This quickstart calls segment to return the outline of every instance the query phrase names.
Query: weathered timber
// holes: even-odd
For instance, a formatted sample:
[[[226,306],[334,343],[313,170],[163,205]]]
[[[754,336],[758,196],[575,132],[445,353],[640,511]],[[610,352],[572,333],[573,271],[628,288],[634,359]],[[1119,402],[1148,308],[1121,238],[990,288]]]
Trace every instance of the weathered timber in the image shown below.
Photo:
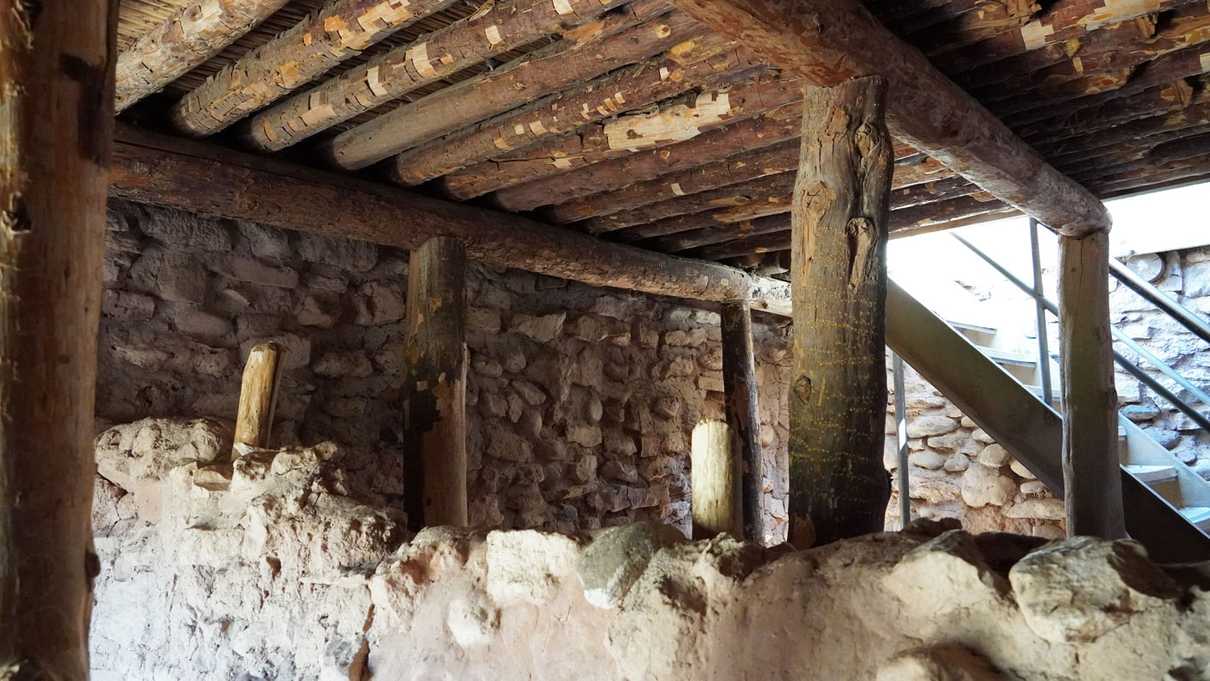
[[[575,228],[594,234],[608,233],[639,225],[649,225],[682,215],[701,215],[703,223],[707,220],[713,224],[732,223],[772,215],[790,212],[796,173],[788,172],[717,189],[646,205],[626,212],[596,217],[575,224]],[[914,206],[936,203],[977,193],[978,189],[961,177],[951,177],[906,187],[893,191],[891,205],[896,211]],[[662,224],[661,231],[667,235],[670,224]]]
[[[969,11],[960,13],[944,22],[928,22],[928,26],[918,27],[917,23],[898,27],[900,34],[911,31],[910,41],[931,56],[940,54],[994,37],[1009,31],[1019,31],[1022,26],[1030,22],[1043,8],[1036,1],[1014,1],[1010,2],[983,2]]]
[[[710,227],[686,231],[652,239],[642,244],[646,248],[668,253],[676,253],[728,242],[742,241],[768,234],[780,234],[785,240],[785,244],[788,249],[791,226],[791,217],[787,214],[770,216],[734,224],[733,228],[723,229]],[[729,255],[740,255],[746,252],[758,252],[741,250]],[[689,257],[699,257],[695,252]],[[710,260],[716,260],[721,258],[703,258]]]
[[[92,583],[101,568],[91,542],[97,330],[101,303],[107,173],[113,124],[116,4],[107,0],[43,0],[39,2],[5,2],[0,10],[0,221],[0,485],[0,678],[81,681],[89,676],[88,634],[92,605]]]
[[[759,441],[760,425],[752,332],[751,312],[749,302],[740,300],[721,304],[720,309],[725,413],[731,440],[730,448],[738,478],[741,523],[737,524],[736,530],[743,530],[740,538],[759,543],[763,538],[761,504],[763,479],[761,451]]]
[[[446,9],[457,0],[335,0],[320,11],[305,18],[289,30],[225,67],[199,87],[185,95],[172,109],[172,120],[178,130],[195,137],[212,135],[307,83],[398,30],[430,14]]]
[[[666,4],[661,0],[657,2],[636,2],[627,5],[578,30],[569,32],[557,43],[521,57],[491,71],[460,82],[385,113],[340,134],[321,145],[321,152],[332,165],[347,169],[360,169],[438,137],[472,125],[477,122],[629,64],[648,59],[701,32],[701,27],[679,13],[652,17],[654,8],[666,9]]]
[[[887,121],[896,136],[933,157],[999,199],[1035,217],[1064,234],[1079,235],[1108,228],[1110,219],[1104,205],[1087,191],[1052,167],[994,116],[945,77],[919,52],[898,40],[859,4],[840,0],[803,0],[792,3],[781,0],[674,0],[682,9],[776,63],[821,85],[834,84],[856,76],[875,73],[886,74],[892,91]]]
[[[393,158],[390,165],[392,180],[405,185],[415,185],[505,153],[529,148],[542,141],[571,132],[590,123],[680,94],[696,86],[718,80],[723,82],[754,67],[751,61],[719,38],[708,36],[676,45],[659,59],[630,66],[566,92],[544,98],[519,110],[507,113],[466,130],[416,147]]]
[[[965,48],[951,51],[945,55],[947,71],[957,73],[1017,56],[1052,45],[1057,45],[1080,39],[1097,30],[1130,21],[1140,17],[1189,5],[1200,0],[1144,0],[1133,2],[1121,2],[1113,0],[1058,0],[1041,15],[1018,30],[1004,32]]]
[[[1118,88],[1106,90],[1098,86],[1095,81],[1085,82],[1079,81],[1066,92],[1041,99],[1030,98],[1006,102],[993,108],[997,115],[1001,116],[1007,124],[1017,127],[1063,115],[1067,115],[1130,96],[1159,85],[1167,84],[1179,79],[1199,76],[1210,72],[1210,46],[1197,46],[1175,52],[1154,60]]]
[[[1063,398],[1064,409],[1062,463],[1068,536],[1083,535],[1116,538],[1125,536],[1117,440],[1117,399],[1114,383],[1114,363],[1109,323],[1108,280],[1108,235],[1097,234],[1079,238],[1060,238],[1059,314],[1060,318]]]
[[[249,449],[266,448],[270,445],[281,374],[285,364],[285,349],[278,343],[268,342],[255,345],[249,352],[242,375],[240,395],[235,423],[234,444],[237,453],[243,454]]]
[[[246,140],[255,148],[270,151],[286,148],[330,127],[447,77],[471,65],[528,44],[544,36],[569,30],[594,19],[623,0],[498,0],[483,6],[481,11],[421,37],[413,43],[395,48],[251,117],[246,128]]]
[[[1103,140],[1110,135],[1122,139],[1130,139],[1129,135],[1124,137],[1120,135],[1122,129],[1144,119],[1153,119],[1210,102],[1210,97],[1204,87],[1196,90],[1184,79],[1147,89],[1134,96],[1123,98],[1083,111],[1033,124],[1022,132],[1024,138],[1045,154],[1055,150],[1056,143],[1076,137],[1084,137],[1089,142],[1104,146]]]
[[[812,528],[817,543],[825,544],[842,538],[881,531],[890,493],[889,477],[882,463],[884,421],[887,397],[885,359],[886,244],[892,169],[892,145],[885,121],[886,81],[879,77],[863,77],[828,88],[808,87],[804,104],[802,152],[797,186],[794,191],[792,276],[793,315],[793,366],[790,390],[790,535],[793,540]]]
[[[115,108],[119,112],[175,80],[188,71],[209,59],[249,31],[286,4],[288,0],[192,0],[154,30],[143,35],[119,56],[116,69]]]
[[[459,240],[437,236],[411,252],[409,261],[404,364],[406,368],[403,387],[404,433],[405,507],[410,528],[415,532],[427,526],[445,525],[461,527],[468,525],[466,398],[467,350],[465,340],[465,250]]]
[[[715,420],[705,420],[696,425],[691,434],[691,512],[693,524],[693,538],[698,539],[710,539],[721,533],[727,533],[738,537],[742,535],[741,505],[739,501],[739,479],[736,453],[733,448],[734,441],[727,422]]]
[[[738,122],[800,98],[798,82],[769,76],[759,69],[753,78],[747,70],[717,90],[704,92],[690,91],[682,96],[665,100],[646,110],[642,109],[583,126],[573,133],[521,151],[503,154],[442,178],[442,186],[448,195],[464,199],[567,172],[609,159],[627,158],[648,149],[659,149]],[[628,103],[634,99],[624,93]]]
[[[563,203],[543,211],[543,216],[555,223],[564,224],[641,208],[666,201],[678,203],[677,199],[789,172],[797,168],[799,140],[793,139],[766,149],[760,149],[645,182],[636,182],[625,188]],[[893,188],[906,190],[896,194],[896,206],[910,205],[909,201],[920,195],[938,197],[951,190],[971,187],[961,178],[947,179],[948,171],[936,162],[916,155],[895,166]],[[907,189],[926,182],[926,187],[916,190]]]
[[[201,214],[249,221],[328,236],[357,239],[412,250],[434,236],[453,236],[464,243],[468,257],[491,265],[510,267],[590,284],[700,300],[724,301],[738,299],[751,290],[755,309],[777,306],[786,290],[753,289],[753,280],[739,270],[666,256],[641,249],[614,244],[510,214],[457,204],[345,175],[304,168],[288,162],[236,152],[200,142],[165,137],[124,127],[120,129],[112,173],[113,195],[141,202],[175,207]],[[330,216],[342,216],[338,224]]]
[[[584,155],[571,157],[586,160],[580,166],[551,177],[541,175],[517,185],[501,189],[493,195],[493,200],[503,208],[513,211],[529,210],[602,192],[617,190],[636,182],[650,181],[663,175],[688,170],[705,163],[720,161],[742,151],[762,148],[797,137],[800,131],[801,96],[795,92],[791,102],[748,119],[730,121],[725,127],[712,129],[688,140],[639,152],[605,158],[595,158]],[[734,99],[735,92],[730,92],[729,101]]]

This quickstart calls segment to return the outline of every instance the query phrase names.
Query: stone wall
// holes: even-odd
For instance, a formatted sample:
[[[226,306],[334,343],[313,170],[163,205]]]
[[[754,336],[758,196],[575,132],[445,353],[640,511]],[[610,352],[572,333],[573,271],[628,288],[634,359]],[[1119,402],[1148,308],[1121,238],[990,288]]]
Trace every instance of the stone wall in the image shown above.
[[[1204,680],[1210,664],[1210,597],[1204,565],[1161,569],[1135,543],[1080,538],[1056,542],[1003,534],[972,536],[951,523],[917,522],[904,533],[872,535],[799,553],[740,544],[726,536],[690,543],[665,525],[632,524],[574,536],[527,531],[484,531],[431,528],[409,538],[376,470],[372,452],[332,446],[257,451],[229,462],[230,432],[213,422],[148,420],[109,429],[98,438],[95,528],[101,565],[91,629],[92,678],[102,681],[192,679],[360,681],[403,678],[502,681],[537,679],[730,681],[734,679],[837,680],[1117,681],[1124,679]]]
[[[207,219],[171,210],[115,202],[110,212],[99,358],[98,414],[104,423],[153,416],[234,418],[246,349],[260,340],[277,339],[289,352],[278,410],[276,442],[312,444],[327,439],[380,452],[381,465],[397,480],[392,494],[400,495],[400,390],[407,253],[363,243],[287,232],[253,224]],[[653,517],[687,530],[689,506],[688,457],[692,427],[702,418],[722,418],[721,352],[718,314],[680,302],[599,289],[523,272],[472,267],[468,277],[470,373],[468,398],[472,521],[489,526],[573,530]],[[760,438],[769,459],[767,523],[772,541],[784,532],[787,417],[784,380],[788,363],[784,326],[756,325],[762,423]]]

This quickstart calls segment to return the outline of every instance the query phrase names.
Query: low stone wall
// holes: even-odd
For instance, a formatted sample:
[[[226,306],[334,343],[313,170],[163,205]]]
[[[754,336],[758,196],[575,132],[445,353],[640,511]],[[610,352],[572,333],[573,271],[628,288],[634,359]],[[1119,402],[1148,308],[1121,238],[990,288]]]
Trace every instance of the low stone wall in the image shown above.
[[[329,439],[377,451],[401,494],[399,390],[402,375],[407,253],[360,242],[289,233],[254,224],[205,219],[177,211],[116,202],[110,210],[99,359],[98,416],[109,423],[151,416],[234,418],[244,357],[251,344],[272,338],[288,350],[275,442],[309,444]],[[471,268],[468,279],[470,514],[476,524],[504,528],[588,529],[647,517],[689,530],[689,434],[701,418],[722,418],[721,351],[718,314],[675,301],[599,289],[523,272]],[[784,326],[756,325],[762,425],[760,436],[768,461],[766,522],[771,542],[784,534],[787,419],[784,379],[788,363]]]
[[[1003,531],[1049,538],[1059,538],[1065,535],[1065,514],[1062,500],[1057,498],[1003,447],[909,367],[905,367],[905,398],[909,455],[907,473],[913,518],[959,520],[966,529],[973,532]],[[893,473],[892,496],[887,512],[887,527],[891,530],[902,526],[899,510],[899,474],[892,379],[887,411],[884,465]]]
[[[971,535],[946,524],[922,521],[904,533],[875,535],[796,553],[740,544],[726,537],[690,543],[666,525],[636,524],[572,536],[531,531],[491,532],[431,528],[408,540],[371,452],[331,446],[256,451],[230,462],[228,432],[212,421],[147,421],[109,429],[97,438],[96,546],[102,562],[92,626],[92,677],[101,681],[167,679],[306,679],[363,681],[382,678],[665,680],[797,679],[1104,681],[1126,679],[1202,679],[1210,663],[1210,601],[1205,567],[1164,570],[1149,562],[1138,544],[1081,538],[1056,543],[1013,535]]]

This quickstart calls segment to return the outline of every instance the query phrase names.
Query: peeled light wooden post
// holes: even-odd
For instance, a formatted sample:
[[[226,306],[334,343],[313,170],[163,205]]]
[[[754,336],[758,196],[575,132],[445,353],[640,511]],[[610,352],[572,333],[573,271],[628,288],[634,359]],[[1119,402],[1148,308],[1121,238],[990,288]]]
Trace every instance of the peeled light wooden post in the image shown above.
[[[692,432],[691,453],[691,507],[693,523],[693,535],[695,539],[707,539],[725,531],[739,538],[742,525],[738,502],[738,480],[730,430],[726,422],[711,420],[699,423]]]
[[[266,448],[270,443],[281,373],[284,365],[284,349],[277,343],[269,342],[255,345],[249,353],[242,378],[240,399],[235,429],[234,442],[238,453],[244,453],[247,449]]]
[[[467,491],[466,417],[465,408],[466,386],[465,305],[465,254],[462,242],[448,237],[434,237],[411,253],[407,294],[406,375],[404,387],[405,502],[410,527],[415,530],[434,525],[466,526],[468,522]]]
[[[720,308],[721,320],[725,411],[731,439],[731,449],[739,475],[741,523],[737,525],[736,530],[743,529],[740,538],[759,543],[763,537],[761,518],[762,474],[762,459],[759,441],[760,426],[753,346],[750,303],[746,300],[723,303]]]
[[[98,320],[101,300],[107,178],[112,136],[113,60],[112,6],[110,0],[46,0],[0,3],[0,179],[0,678],[81,681],[88,677],[88,632],[92,601],[92,581],[100,567],[91,545],[91,503],[95,472],[93,440]]]
[[[1062,459],[1068,535],[1088,535],[1114,539],[1125,536],[1117,440],[1117,399],[1113,376],[1113,361],[1108,312],[1108,235],[1103,232],[1081,238],[1060,238],[1061,254],[1059,292],[1064,413]]]
[[[801,164],[793,201],[792,227],[793,369],[790,391],[790,538],[794,544],[823,543],[882,530],[890,490],[889,477],[882,464],[886,391],[885,352],[886,246],[893,150],[884,119],[886,84],[880,77],[865,77],[828,88],[808,87],[804,104]]]

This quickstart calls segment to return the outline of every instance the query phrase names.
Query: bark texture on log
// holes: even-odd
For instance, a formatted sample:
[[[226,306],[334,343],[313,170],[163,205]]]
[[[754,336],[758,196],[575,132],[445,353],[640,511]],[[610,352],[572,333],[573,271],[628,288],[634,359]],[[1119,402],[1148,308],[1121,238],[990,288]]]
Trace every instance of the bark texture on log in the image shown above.
[[[698,539],[710,539],[721,533],[728,533],[737,537],[741,536],[740,505],[738,501],[738,491],[739,479],[729,426],[726,422],[714,420],[700,422],[691,433],[691,509],[693,524],[693,538]]]
[[[468,199],[493,191],[567,172],[609,159],[626,158],[648,149],[661,149],[718,128],[729,129],[732,124],[790,101],[801,99],[800,84],[771,75],[762,66],[717,77],[711,76],[675,89],[684,95],[661,101],[648,109],[635,105],[636,101],[646,101],[650,96],[624,90],[618,92],[627,104],[627,113],[613,118],[607,117],[580,127],[571,134],[514,152],[502,154],[442,178],[442,187],[449,196]],[[690,86],[695,85],[717,89],[700,92]]]
[[[674,46],[660,59],[631,66],[590,82],[572,91],[550,96],[516,111],[507,113],[462,132],[427,143],[395,157],[391,164],[391,176],[397,183],[412,186],[509,152],[524,150],[548,139],[566,134],[591,123],[686,92],[696,86],[707,85],[760,66],[719,38],[708,36]],[[638,130],[619,128],[611,138],[610,148],[624,149],[630,139],[644,136]],[[652,131],[646,136],[663,138],[688,132],[692,125],[683,125],[677,129]],[[725,100],[717,100],[709,110],[726,110]]]
[[[252,221],[285,228],[412,249],[435,236],[455,236],[465,244],[468,257],[481,262],[520,269],[584,283],[694,299],[718,301],[736,300],[754,288],[752,278],[737,269],[670,257],[637,248],[603,242],[569,230],[556,228],[517,216],[449,202],[339,174],[318,171],[282,161],[227,150],[205,143],[164,137],[127,128],[120,129],[112,178],[114,195],[147,203],[172,206],[198,213]],[[780,304],[787,293],[783,288],[755,288],[753,306],[759,309]],[[333,223],[331,215],[341,215],[340,224]]]
[[[347,169],[360,169],[433,139],[460,129],[610,71],[653,56],[702,31],[700,26],[682,14],[657,15],[668,6],[660,0],[652,2],[635,2],[611,12],[597,21],[568,32],[557,43],[522,56],[493,70],[459,82],[396,108],[335,136],[321,145],[321,152],[332,165]]]
[[[405,502],[410,528],[416,531],[426,526],[445,525],[462,527],[468,524],[467,487],[466,415],[465,270],[465,249],[457,239],[437,236],[411,253],[408,276],[403,396],[404,412]]]
[[[939,72],[921,53],[896,38],[858,3],[844,0],[674,0],[685,11],[772,61],[821,85],[831,85],[862,75],[883,74],[892,87],[887,121],[897,137],[933,157],[999,199],[1037,218],[1063,234],[1076,236],[1109,228],[1111,220],[1103,204],[1085,189],[1053,168],[991,113]]]
[[[285,350],[279,343],[269,342],[256,345],[250,350],[242,376],[240,396],[235,424],[234,445],[238,454],[249,448],[268,448],[270,444],[281,373],[285,362]]]
[[[186,95],[172,110],[173,123],[180,131],[195,137],[212,135],[305,84],[395,32],[430,14],[446,9],[457,0],[337,0],[267,43],[250,52],[212,76],[201,86]]]
[[[113,123],[116,3],[105,0],[44,0],[0,3],[0,215],[0,541],[0,678],[82,681],[88,677],[88,636],[93,580],[100,567],[91,542],[91,507],[95,470],[93,455],[97,335],[101,299],[107,174]]]
[[[509,0],[499,0],[484,6],[483,10],[427,35],[408,45],[395,48],[252,117],[248,123],[247,138],[252,147],[269,151],[281,150],[326,129],[451,75],[471,65],[533,42],[543,36],[564,31],[596,18],[621,0]]]
[[[747,301],[722,303],[720,310],[722,339],[723,373],[726,418],[731,441],[730,448],[738,476],[740,515],[742,522],[736,525],[736,531],[742,530],[742,539],[761,544],[764,537],[761,508],[763,478],[762,455],[759,442],[760,425],[750,306]]]
[[[151,32],[145,34],[120,54],[117,63],[115,108],[119,112],[163,87],[209,59],[252,29],[286,4],[289,0],[193,0]]]
[[[1114,383],[1114,363],[1109,321],[1108,282],[1108,235],[1098,234],[1079,239],[1060,238],[1060,265],[1059,298],[1064,415],[1062,463],[1068,536],[1087,535],[1109,538],[1124,537],[1125,532],[1117,439],[1117,398]]]
[[[893,147],[885,123],[886,81],[879,77],[866,77],[829,88],[808,88],[804,106],[802,155],[798,183],[794,191],[792,277],[793,313],[793,367],[790,390],[790,506],[792,539],[803,537],[811,527],[817,544],[882,530],[890,489],[889,478],[882,461],[886,399],[885,341],[886,249]]]

